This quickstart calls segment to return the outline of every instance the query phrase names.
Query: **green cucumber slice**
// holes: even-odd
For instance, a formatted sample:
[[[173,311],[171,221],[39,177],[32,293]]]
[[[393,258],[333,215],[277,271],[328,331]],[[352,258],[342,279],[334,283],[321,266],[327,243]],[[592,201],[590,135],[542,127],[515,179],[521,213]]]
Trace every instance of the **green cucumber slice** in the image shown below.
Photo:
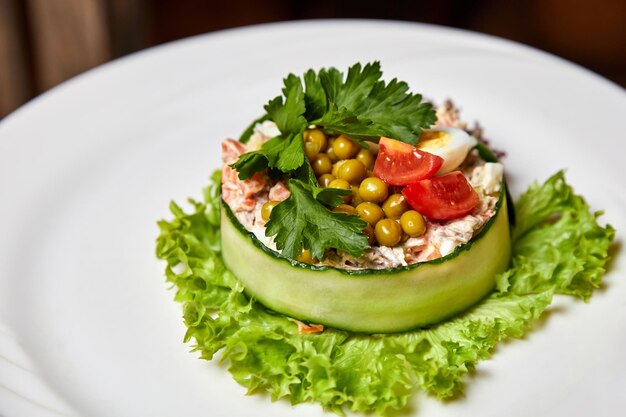
[[[511,247],[504,186],[496,208],[496,213],[472,240],[445,257],[409,266],[383,270],[366,269],[349,271],[332,267],[317,267],[291,260],[266,247],[250,232],[243,227],[226,204],[222,203],[221,232],[223,258],[227,267],[244,284],[246,293],[270,309],[301,320],[346,330],[370,333],[385,333],[398,332],[433,324],[457,314],[478,302],[494,288],[496,275],[506,269],[509,263]]]

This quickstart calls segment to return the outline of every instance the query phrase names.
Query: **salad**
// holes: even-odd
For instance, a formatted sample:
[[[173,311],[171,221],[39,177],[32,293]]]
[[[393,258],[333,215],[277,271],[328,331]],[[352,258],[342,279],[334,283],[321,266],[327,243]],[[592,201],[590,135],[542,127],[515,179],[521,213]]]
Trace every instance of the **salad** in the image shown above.
[[[407,400],[418,388],[443,399],[460,393],[465,375],[503,339],[522,336],[549,305],[555,294],[567,294],[587,301],[601,280],[614,230],[597,222],[597,216],[566,182],[562,171],[540,184],[534,184],[513,204],[507,196],[502,165],[488,146],[479,128],[469,129],[450,101],[436,109],[398,80],[383,81],[379,63],[352,66],[345,75],[336,69],[308,70],[301,78],[291,74],[284,80],[283,94],[267,102],[265,115],[253,122],[240,138],[222,143],[224,167],[213,176],[202,201],[191,201],[195,209],[189,214],[172,202],[173,220],[161,222],[156,255],[167,261],[166,276],[176,287],[176,299],[183,303],[187,335],[203,359],[212,359],[219,351],[235,380],[252,391],[267,391],[274,399],[286,397],[294,404],[310,400],[340,414],[345,410],[382,413],[406,406]]]
[[[346,330],[383,333],[395,332],[435,323],[473,305],[494,288],[496,275],[507,267],[510,256],[509,224],[503,180],[503,166],[492,157],[485,161],[474,148],[479,142],[459,127],[439,126],[423,131],[416,146],[385,137],[363,147],[345,134],[327,135],[321,128],[305,129],[302,140],[304,150],[311,149],[303,166],[313,171],[312,182],[304,183],[283,172],[257,171],[249,178],[241,179],[234,167],[281,134],[273,122],[266,121],[256,127],[247,145],[230,139],[223,142],[222,195],[224,204],[221,224],[223,257],[226,266],[244,285],[247,294],[273,310],[307,323],[309,331],[329,326]],[[320,247],[318,236],[337,237]],[[297,255],[284,253],[296,244],[301,246]],[[360,238],[367,241],[364,247],[350,247]],[[282,232],[288,238],[284,245],[280,238]]]

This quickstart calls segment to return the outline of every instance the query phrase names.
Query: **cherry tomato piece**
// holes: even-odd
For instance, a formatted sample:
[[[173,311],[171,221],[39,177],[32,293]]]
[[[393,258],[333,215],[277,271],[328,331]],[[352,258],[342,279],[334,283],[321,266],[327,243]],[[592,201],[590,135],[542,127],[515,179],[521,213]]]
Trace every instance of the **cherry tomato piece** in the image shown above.
[[[407,185],[435,175],[442,165],[444,161],[441,157],[422,151],[411,145],[389,138],[381,137],[379,144],[380,146],[373,170],[373,176],[380,178],[390,185]]]
[[[405,197],[409,205],[420,213],[432,219],[441,220],[448,220],[458,218],[468,214],[479,204],[479,196],[460,171],[455,171],[442,176],[425,179],[409,185],[403,189],[402,193]]]

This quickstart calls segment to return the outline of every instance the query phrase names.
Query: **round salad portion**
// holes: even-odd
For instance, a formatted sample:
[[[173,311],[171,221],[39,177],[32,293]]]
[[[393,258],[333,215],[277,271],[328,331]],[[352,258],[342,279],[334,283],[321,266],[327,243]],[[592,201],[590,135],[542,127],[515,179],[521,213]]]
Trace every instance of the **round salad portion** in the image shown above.
[[[413,144],[383,136],[366,140],[310,124],[296,140],[306,157],[303,163],[311,178],[308,189],[294,181],[298,173],[273,171],[269,165],[247,177],[237,170],[238,165],[283,134],[274,121],[266,120],[254,124],[246,143],[229,138],[222,143],[222,198],[225,206],[222,221],[222,244],[225,263],[245,286],[247,292],[271,309],[316,325],[302,325],[303,329],[321,331],[325,325],[348,330],[370,332],[395,332],[435,323],[467,308],[483,298],[495,285],[495,276],[508,266],[510,254],[509,228],[503,177],[504,168],[487,149],[478,129],[471,130],[460,120],[458,109],[449,101],[436,110],[437,121],[417,135]],[[307,233],[322,239],[332,234],[340,234],[336,240],[325,243],[321,251],[301,237]],[[360,250],[352,250],[341,242],[341,238],[361,239]],[[288,242],[300,243],[298,252],[285,253]],[[287,229],[285,244],[275,231],[282,226]],[[302,198],[310,189],[314,198]]]

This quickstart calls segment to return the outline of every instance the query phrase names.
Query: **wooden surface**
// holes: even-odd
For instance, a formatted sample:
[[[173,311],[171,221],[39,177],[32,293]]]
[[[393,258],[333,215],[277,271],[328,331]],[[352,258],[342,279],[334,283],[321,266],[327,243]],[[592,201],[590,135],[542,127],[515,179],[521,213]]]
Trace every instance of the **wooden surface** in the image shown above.
[[[0,118],[6,115],[33,96],[50,88],[75,75],[109,60],[113,57],[110,46],[108,9],[109,1],[105,0],[0,0]]]
[[[107,61],[111,58],[109,43],[105,0],[28,0],[29,19],[33,29],[31,34],[34,47],[34,60],[36,64],[37,90],[45,90],[81,72]]]
[[[31,92],[29,69],[26,54],[26,46],[22,35],[23,29],[16,0],[0,0],[0,118],[7,114],[19,105],[29,99]]]

